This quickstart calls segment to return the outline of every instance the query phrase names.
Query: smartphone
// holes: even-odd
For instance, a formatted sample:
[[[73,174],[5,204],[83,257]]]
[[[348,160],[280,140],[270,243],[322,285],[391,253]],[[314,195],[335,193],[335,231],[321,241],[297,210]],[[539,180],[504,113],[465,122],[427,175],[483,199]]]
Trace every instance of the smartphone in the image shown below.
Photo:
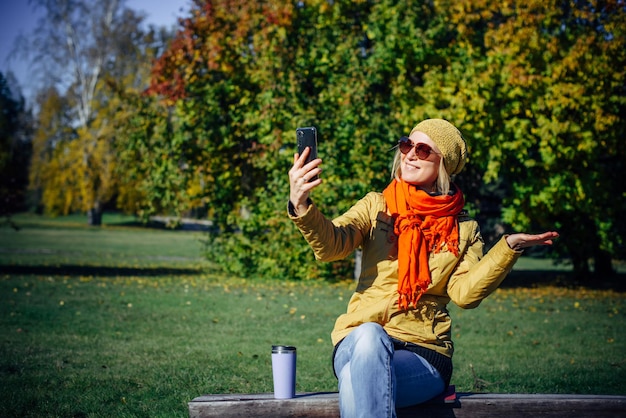
[[[305,162],[305,164],[317,158],[317,131],[315,127],[304,127],[302,128],[297,128],[296,131],[298,154],[301,155],[308,146],[310,148],[310,152]],[[309,182],[317,179],[318,175],[308,180]]]

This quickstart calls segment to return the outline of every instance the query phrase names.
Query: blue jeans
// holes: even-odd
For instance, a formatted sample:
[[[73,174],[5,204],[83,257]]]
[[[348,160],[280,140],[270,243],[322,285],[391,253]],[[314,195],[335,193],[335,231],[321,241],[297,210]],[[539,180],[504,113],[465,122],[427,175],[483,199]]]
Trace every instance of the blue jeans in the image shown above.
[[[334,367],[339,383],[339,393],[341,418],[364,417],[380,418],[389,417],[396,418],[396,407],[406,407],[427,401],[443,392],[445,384],[438,371],[419,355],[406,350],[395,350],[392,341],[381,325],[374,323],[364,323],[351,332],[341,343],[337,349],[334,359]]]

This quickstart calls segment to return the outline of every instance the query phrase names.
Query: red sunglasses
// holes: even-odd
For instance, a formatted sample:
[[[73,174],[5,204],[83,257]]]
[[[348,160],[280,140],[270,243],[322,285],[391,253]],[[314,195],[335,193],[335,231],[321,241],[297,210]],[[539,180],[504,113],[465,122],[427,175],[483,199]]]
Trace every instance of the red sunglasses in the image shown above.
[[[414,147],[416,156],[421,160],[426,160],[432,153],[437,154],[430,146],[424,143],[413,144],[409,138],[404,136],[399,139],[398,144],[399,149],[402,154],[408,154]]]

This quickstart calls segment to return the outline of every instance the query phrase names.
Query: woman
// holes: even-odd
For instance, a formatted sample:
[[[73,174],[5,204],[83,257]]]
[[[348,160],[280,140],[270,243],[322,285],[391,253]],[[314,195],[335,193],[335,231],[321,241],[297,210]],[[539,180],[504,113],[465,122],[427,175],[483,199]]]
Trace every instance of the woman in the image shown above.
[[[331,336],[335,349],[333,355],[334,370],[339,382],[341,417],[396,417],[395,409],[421,403],[441,394],[451,382],[453,346],[451,338],[451,320],[445,305],[451,301],[463,308],[474,308],[498,287],[525,248],[535,245],[550,245],[558,235],[555,231],[534,235],[520,233],[505,235],[485,256],[478,224],[463,212],[464,200],[462,192],[450,179],[464,167],[467,150],[462,134],[451,124],[443,119],[428,119],[418,124],[408,136],[400,139],[392,167],[393,180],[382,193],[369,193],[344,214],[331,221],[325,218],[309,198],[309,194],[322,180],[307,181],[321,173],[321,158],[304,165],[308,150],[294,156],[294,163],[289,172],[290,182],[289,214],[313,250],[318,260],[331,261],[344,258],[361,246],[363,253],[361,272],[356,290],[349,302],[347,312],[338,318]]]

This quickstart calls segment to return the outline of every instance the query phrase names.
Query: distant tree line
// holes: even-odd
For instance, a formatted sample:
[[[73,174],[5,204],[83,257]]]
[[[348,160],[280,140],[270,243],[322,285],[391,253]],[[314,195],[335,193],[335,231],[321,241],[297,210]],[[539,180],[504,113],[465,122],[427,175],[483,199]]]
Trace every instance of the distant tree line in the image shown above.
[[[250,2],[243,0],[196,0],[175,34],[141,26],[142,17],[124,7],[124,0],[39,2],[48,14],[37,33],[36,55],[61,66],[37,97],[37,111],[32,125],[29,186],[34,205],[51,214],[86,211],[95,225],[105,205],[147,218],[157,214],[202,216],[213,221],[213,231],[207,235],[207,256],[231,275],[296,278],[321,277],[332,279],[351,275],[350,261],[318,265],[286,216],[288,188],[287,173],[294,151],[296,126],[318,126],[320,154],[324,160],[324,183],[312,198],[330,217],[342,212],[370,190],[382,190],[390,180],[390,162],[396,140],[425,117],[444,117],[461,128],[469,144],[470,160],[457,181],[466,194],[470,211],[480,219],[488,240],[505,231],[558,229],[562,237],[551,255],[570,259],[579,277],[613,273],[611,259],[624,259],[626,150],[622,144],[626,129],[626,4],[621,1],[455,1],[399,0]],[[8,143],[2,135],[3,157]],[[24,180],[17,189],[24,195]]]
[[[14,81],[0,72],[0,216],[2,223],[7,223],[16,228],[18,227],[11,221],[10,216],[14,213],[27,210],[28,167],[31,155],[32,119],[32,113],[26,107],[25,99],[12,91],[18,89]]]

